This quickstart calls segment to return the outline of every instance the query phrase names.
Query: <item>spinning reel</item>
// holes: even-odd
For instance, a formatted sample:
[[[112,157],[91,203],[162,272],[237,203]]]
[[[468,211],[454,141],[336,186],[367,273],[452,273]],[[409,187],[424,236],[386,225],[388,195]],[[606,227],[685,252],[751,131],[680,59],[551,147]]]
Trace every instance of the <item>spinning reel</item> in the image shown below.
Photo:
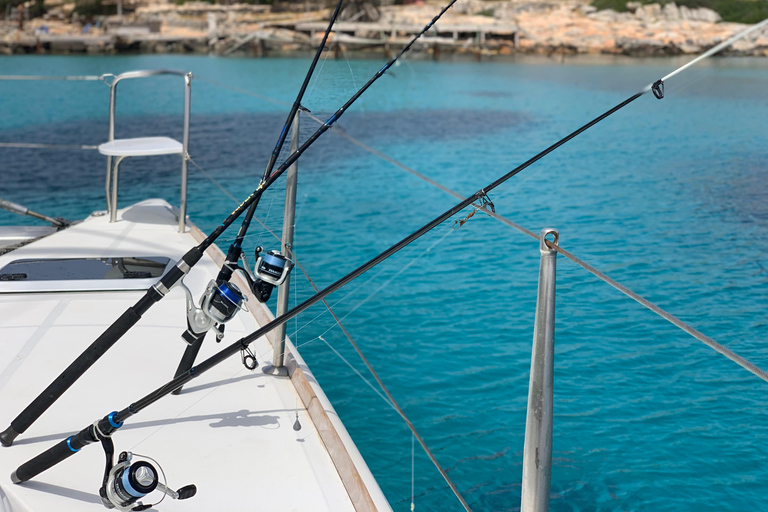
[[[247,311],[246,302],[247,298],[235,284],[229,281],[211,280],[200,300],[199,307],[195,306],[193,295],[182,280],[181,284],[186,294],[187,321],[188,329],[181,336],[190,345],[194,344],[203,334],[212,328],[216,331],[217,342],[224,338],[224,325],[241,310]],[[272,251],[262,254],[262,247],[257,247],[255,253],[257,260],[254,273],[251,272],[245,256],[241,254],[242,266],[238,265],[232,270],[242,270],[251,290],[260,302],[268,301],[274,288],[284,282],[293,266],[293,262],[278,251]]]
[[[247,299],[235,284],[228,281],[219,281],[211,280],[200,300],[200,307],[195,307],[192,292],[181,282],[187,297],[187,321],[188,329],[182,334],[182,338],[191,345],[204,333],[213,327],[216,332],[218,342],[224,337],[224,324],[233,318],[240,309],[247,311],[245,303]]]
[[[258,301],[264,303],[268,301],[275,286],[281,285],[286,279],[294,265],[293,261],[288,258],[278,251],[273,250],[262,254],[263,249],[259,246],[255,251],[256,263],[255,268],[255,272],[251,273],[247,270],[249,266],[244,256],[241,256],[245,268],[237,266],[239,269],[244,270],[251,289]]]
[[[154,507],[167,496],[173,499],[181,500],[193,497],[197,490],[195,485],[188,485],[174,491],[159,481],[158,472],[154,465],[147,460],[133,461],[134,454],[127,452],[120,453],[117,464],[113,466],[114,446],[110,437],[102,439],[107,461],[102,486],[99,491],[103,504],[109,509],[115,509],[121,512],[139,512]],[[155,490],[162,492],[163,496],[156,504],[143,504],[140,500]]]

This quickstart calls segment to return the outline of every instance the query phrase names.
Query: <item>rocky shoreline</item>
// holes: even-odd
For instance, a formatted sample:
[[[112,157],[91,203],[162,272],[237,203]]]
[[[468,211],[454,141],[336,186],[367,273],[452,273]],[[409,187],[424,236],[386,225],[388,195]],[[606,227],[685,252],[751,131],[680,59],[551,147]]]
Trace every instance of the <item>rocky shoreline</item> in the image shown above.
[[[697,54],[719,43],[747,25],[722,22],[718,14],[706,8],[692,9],[672,3],[666,5],[627,3],[628,12],[599,11],[584,1],[573,0],[529,1],[462,0],[413,48],[416,57],[436,59],[465,57],[479,59],[521,55],[561,55],[590,54],[640,57]],[[268,6],[248,4],[220,5],[200,2],[139,4],[132,13],[99,18],[95,23],[88,24],[62,0],[45,0],[48,13],[45,17],[22,21],[20,29],[18,18],[0,22],[0,54],[35,53],[192,53],[258,56],[305,54],[318,44],[329,13],[326,9],[304,12],[277,12]],[[440,9],[440,3],[427,3],[371,8],[337,24],[328,47],[337,56],[360,56],[387,55],[400,49]],[[739,41],[724,54],[743,56],[768,56],[768,30]]]

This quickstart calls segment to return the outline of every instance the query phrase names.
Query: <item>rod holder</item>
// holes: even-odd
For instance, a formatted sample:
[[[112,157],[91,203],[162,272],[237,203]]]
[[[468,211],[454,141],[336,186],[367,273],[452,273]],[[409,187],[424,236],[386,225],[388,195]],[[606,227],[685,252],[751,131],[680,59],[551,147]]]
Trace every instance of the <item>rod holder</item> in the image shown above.
[[[531,363],[523,460],[521,512],[545,512],[549,510],[552,452],[553,399],[554,338],[556,271],[556,258],[557,252],[548,245],[547,237],[551,235],[555,238],[548,243],[557,245],[559,238],[558,230],[551,228],[542,230],[540,238],[540,248],[541,256]]]
[[[287,170],[284,213],[281,252],[293,260],[293,255],[292,251],[293,245],[295,218],[295,210],[297,187],[297,179],[298,165],[296,160]],[[273,368],[280,368],[284,366],[285,341],[286,333],[286,324],[282,323],[275,331],[272,364]],[[276,311],[276,317],[283,315],[288,309],[290,282],[290,273],[278,288],[278,297]],[[290,150],[292,154],[298,150],[299,142],[300,110],[297,110],[292,124]]]

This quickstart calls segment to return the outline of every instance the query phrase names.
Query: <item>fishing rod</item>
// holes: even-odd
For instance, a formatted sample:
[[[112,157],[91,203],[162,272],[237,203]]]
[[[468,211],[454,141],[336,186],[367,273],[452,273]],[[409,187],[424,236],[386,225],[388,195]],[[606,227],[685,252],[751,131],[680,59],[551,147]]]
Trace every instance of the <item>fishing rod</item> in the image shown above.
[[[0,198],[0,208],[24,216],[30,216],[42,220],[51,224],[55,227],[61,229],[71,225],[71,222],[61,217],[57,217],[53,218],[33,211],[21,205]]]
[[[399,53],[379,70],[294,152],[262,183],[205,239],[198,245],[191,249],[132,306],[131,306],[112,324],[36,398],[12,421],[10,426],[0,434],[0,444],[7,447],[12,445],[13,441],[39,418],[60,396],[130,329],[134,326],[149,309],[163,298],[191,269],[201,259],[204,252],[253,202],[258,200],[266,189],[296,161],[321,136],[337,122],[351,105],[405,53],[410,50],[413,44],[441,18],[443,14],[455,4],[458,0],[451,0]],[[228,300],[219,303],[228,306]]]
[[[239,308],[237,303],[239,299],[237,287],[229,282],[243,254],[242,245],[260,200],[256,199],[249,207],[234,241],[230,246],[223,264],[215,280],[216,286],[208,286],[201,300],[201,308],[196,308],[191,292],[185,287],[187,294],[187,329],[181,336],[187,344],[175,374],[176,377],[187,371],[192,367],[206,335],[211,328],[215,329],[217,342],[223,338],[226,322],[216,321],[226,319],[232,311],[232,318]],[[343,0],[339,0],[294,102],[290,110],[259,184],[263,185],[270,176],[302,101],[303,97],[333,26],[338,16]],[[265,279],[255,278],[247,271],[248,265],[244,262],[244,274],[252,291],[260,302],[267,302],[276,281],[281,285],[290,270],[287,260],[280,254],[275,254],[270,261],[274,261],[278,276],[271,276],[257,270],[257,274]],[[204,313],[211,310],[202,307],[207,302],[212,303],[214,294],[221,294],[222,286],[229,290],[234,301],[226,300],[220,302],[223,315],[212,316]],[[179,394],[182,388],[178,388],[173,394]]]
[[[13,483],[22,483],[61,462],[89,444],[102,441],[122,426],[123,422],[176,389],[201,375],[230,357],[247,348],[251,343],[299,314],[402,249],[465,208],[476,202],[494,211],[494,206],[487,194],[520,172],[588,129],[649,92],[659,99],[664,98],[664,82],[689,66],[691,62],[645,87],[625,100],[564,137],[488,185],[471,195],[367,262],[277,318],[250,334],[238,340],[192,368],[186,373],[175,378],[122,410],[113,412],[77,433],[63,440],[20,466],[11,476]],[[768,24],[767,20],[740,33],[694,60],[696,62],[714,54],[757,29]]]

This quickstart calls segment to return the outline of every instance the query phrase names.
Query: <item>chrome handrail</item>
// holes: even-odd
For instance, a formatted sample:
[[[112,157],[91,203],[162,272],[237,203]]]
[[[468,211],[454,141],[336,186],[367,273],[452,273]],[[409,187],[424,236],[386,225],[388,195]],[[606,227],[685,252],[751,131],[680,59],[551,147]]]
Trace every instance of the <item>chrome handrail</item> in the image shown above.
[[[104,80],[110,88],[109,122],[108,137],[108,142],[114,141],[116,100],[117,86],[120,81],[126,79],[143,78],[161,75],[175,75],[184,77],[184,103],[182,148],[182,166],[181,187],[179,211],[179,232],[185,231],[188,164],[189,158],[188,150],[191,98],[191,81],[193,77],[193,73],[176,70],[161,69],[157,70],[140,70],[127,72],[117,75],[110,81]],[[107,207],[112,222],[116,221],[117,209],[117,174],[118,164],[115,165],[114,179],[112,179],[112,157],[107,155],[107,171],[105,185]]]

